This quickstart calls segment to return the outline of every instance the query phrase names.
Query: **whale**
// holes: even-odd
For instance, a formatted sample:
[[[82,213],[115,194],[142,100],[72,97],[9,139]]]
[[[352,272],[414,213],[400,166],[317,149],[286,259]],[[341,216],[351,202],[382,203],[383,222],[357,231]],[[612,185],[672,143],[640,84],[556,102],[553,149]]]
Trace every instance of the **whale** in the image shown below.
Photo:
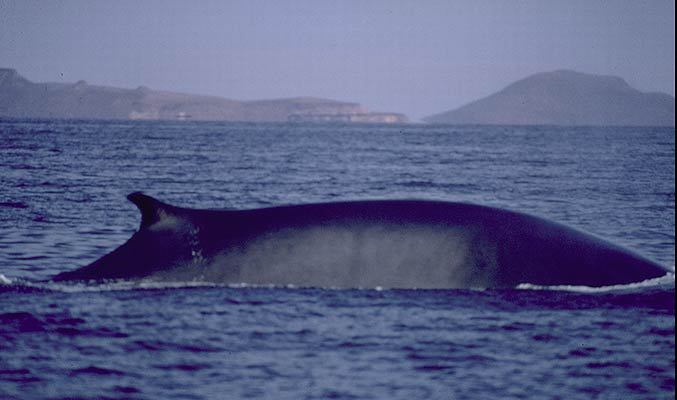
[[[513,288],[522,284],[545,285],[577,285],[597,287],[632,283],[663,276],[669,271],[659,264],[598,237],[546,219],[519,212],[473,204],[423,200],[372,200],[289,205],[243,210],[224,209],[220,210],[182,208],[168,204],[140,192],[133,192],[127,198],[141,210],[140,228],[122,245],[88,265],[55,275],[52,281],[94,281],[147,279],[160,281],[343,288],[402,288],[433,289],[476,288]]]

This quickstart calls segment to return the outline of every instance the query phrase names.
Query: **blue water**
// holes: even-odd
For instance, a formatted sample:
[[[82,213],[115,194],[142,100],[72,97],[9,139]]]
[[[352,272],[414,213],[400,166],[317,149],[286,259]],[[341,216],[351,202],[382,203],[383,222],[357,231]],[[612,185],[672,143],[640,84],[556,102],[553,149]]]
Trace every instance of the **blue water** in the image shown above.
[[[522,398],[675,398],[674,277],[622,287],[597,289],[524,287],[514,290],[347,290],[150,284],[123,282],[101,285],[60,285],[42,282],[53,274],[87,264],[124,242],[139,226],[139,212],[124,197],[138,189],[173,204],[198,208],[246,208],[293,203],[359,199],[416,198],[471,202],[517,210],[559,221],[596,234],[634,250],[674,270],[675,130],[660,128],[467,127],[423,125],[366,125],[41,121],[0,121],[0,275],[0,399],[114,398],[118,399],[309,398],[377,399]]]

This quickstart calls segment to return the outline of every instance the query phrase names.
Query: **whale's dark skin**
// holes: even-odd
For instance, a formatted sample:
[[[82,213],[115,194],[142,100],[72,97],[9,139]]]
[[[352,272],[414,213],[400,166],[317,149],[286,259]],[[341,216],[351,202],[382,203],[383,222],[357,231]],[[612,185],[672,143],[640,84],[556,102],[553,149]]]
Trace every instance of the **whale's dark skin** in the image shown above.
[[[249,210],[198,210],[171,206],[136,191],[127,197],[140,209],[142,216],[141,228],[123,245],[93,263],[76,270],[55,275],[53,281],[125,279],[143,278],[174,281],[196,280],[210,282],[335,287],[446,288],[511,288],[520,284],[605,286],[630,283],[663,276],[668,272],[665,268],[638,255],[593,236],[547,220],[515,212],[470,204],[412,200],[360,201],[286,206]]]

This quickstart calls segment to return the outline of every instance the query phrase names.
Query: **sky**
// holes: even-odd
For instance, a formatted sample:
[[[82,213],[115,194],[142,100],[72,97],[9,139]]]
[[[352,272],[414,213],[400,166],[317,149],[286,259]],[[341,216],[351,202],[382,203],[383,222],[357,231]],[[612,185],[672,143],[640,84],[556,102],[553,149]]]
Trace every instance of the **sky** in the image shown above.
[[[452,109],[500,90],[514,81],[534,73],[560,69],[620,76],[637,89],[675,94],[675,4],[673,0],[628,1],[562,0],[535,1],[427,0],[397,1],[362,0],[124,1],[58,1],[0,0],[0,67],[11,67],[33,82],[74,82],[82,79],[91,84],[134,88],[141,85],[156,89],[219,96],[239,100],[246,100],[308,96],[358,102],[371,111],[403,112],[413,119]]]

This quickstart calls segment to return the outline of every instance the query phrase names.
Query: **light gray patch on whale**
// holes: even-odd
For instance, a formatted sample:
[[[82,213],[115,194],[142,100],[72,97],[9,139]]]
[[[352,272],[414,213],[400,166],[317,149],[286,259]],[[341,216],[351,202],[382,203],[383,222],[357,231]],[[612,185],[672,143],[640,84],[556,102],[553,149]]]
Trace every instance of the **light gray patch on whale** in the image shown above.
[[[468,229],[452,229],[423,225],[385,225],[322,226],[300,229],[289,228],[267,233],[241,247],[232,248],[213,257],[198,271],[190,270],[191,266],[183,266],[171,271],[163,271],[161,278],[170,280],[190,275],[206,281],[227,282],[239,282],[264,285],[282,282],[293,282],[298,286],[331,287],[403,287],[426,288],[486,287],[492,280],[496,269],[496,248]]]

